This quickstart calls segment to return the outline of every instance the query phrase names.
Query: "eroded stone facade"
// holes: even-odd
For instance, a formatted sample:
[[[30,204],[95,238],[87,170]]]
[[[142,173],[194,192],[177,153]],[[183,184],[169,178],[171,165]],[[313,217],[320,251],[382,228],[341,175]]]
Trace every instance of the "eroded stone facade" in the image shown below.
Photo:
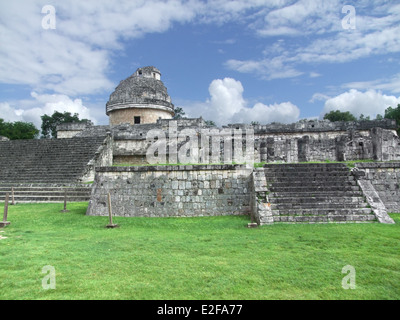
[[[98,168],[87,213],[89,215],[108,215],[107,197],[110,192],[112,202],[113,214],[120,216],[175,217],[229,215],[235,215],[250,214],[250,201],[249,192],[251,171],[240,165],[207,165],[203,166],[182,166],[108,167]]]
[[[242,150],[246,149],[245,143],[250,141],[254,148],[254,162],[280,162],[285,163],[298,162],[368,160],[387,161],[400,160],[400,140],[395,130],[396,126],[395,121],[386,119],[373,121],[353,122],[308,121],[287,125],[282,124],[256,125],[233,124],[220,128],[209,126],[200,118],[175,120],[159,119],[153,124],[147,124],[135,125],[123,124],[116,126],[87,126],[75,136],[92,136],[109,131],[113,140],[113,154],[114,164],[148,164],[147,152],[157,139],[149,136],[151,132],[160,131],[164,136],[167,142],[167,154],[165,163],[176,164],[176,155],[170,154],[173,149],[169,139],[173,134],[177,139],[177,151],[188,142],[189,136],[185,137],[181,134],[188,130],[196,135],[192,150],[200,155],[195,163],[207,164],[214,163],[224,163],[224,155],[227,148],[231,148],[234,159],[235,134],[239,132],[242,136]],[[220,141],[215,152],[219,154],[220,158],[204,157],[204,152],[208,155],[213,152],[212,145],[207,151],[201,137],[213,133]],[[67,131],[65,127],[62,135],[67,136]],[[252,132],[252,136],[248,136],[247,132]]]

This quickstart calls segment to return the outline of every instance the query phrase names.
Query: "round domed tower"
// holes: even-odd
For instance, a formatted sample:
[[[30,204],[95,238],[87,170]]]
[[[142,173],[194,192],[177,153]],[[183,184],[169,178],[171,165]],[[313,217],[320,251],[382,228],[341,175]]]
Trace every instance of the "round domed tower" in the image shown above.
[[[137,69],[135,73],[121,82],[110,96],[109,100],[106,105],[106,113],[109,117],[110,126],[116,125],[124,123],[135,124],[155,123],[159,118],[166,119],[171,119],[174,115],[174,106],[169,95],[166,88],[161,80],[161,72],[156,68],[151,66]]]

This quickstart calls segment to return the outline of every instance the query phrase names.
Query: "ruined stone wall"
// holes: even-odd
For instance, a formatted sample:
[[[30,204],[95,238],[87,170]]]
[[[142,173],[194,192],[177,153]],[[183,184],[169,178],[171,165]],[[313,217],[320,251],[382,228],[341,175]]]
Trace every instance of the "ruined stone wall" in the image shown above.
[[[248,129],[253,130],[254,162],[292,162],[365,160],[369,159],[382,161],[395,160],[400,160],[400,140],[395,131],[396,123],[391,120],[352,122],[304,121],[286,125],[282,124],[257,125],[233,124],[219,128],[206,125],[202,118],[173,120],[169,119],[158,119],[156,123],[135,125],[125,124],[110,127],[104,126],[90,126],[76,136],[92,136],[110,130],[114,141],[113,155],[115,164],[147,164],[146,152],[155,141],[154,139],[148,139],[148,133],[152,130],[162,130],[167,138],[186,129],[194,130],[198,138],[199,146],[198,152],[203,152],[200,145],[202,135],[204,130],[215,130],[220,133],[221,141],[218,147],[221,157],[211,162],[206,157],[204,161],[200,158],[198,163],[223,163],[222,155],[227,151],[223,139],[227,137],[226,132],[234,138],[234,132],[240,129],[243,134],[243,143]],[[181,140],[179,144],[179,148],[186,142]],[[115,110],[122,112],[132,110]],[[167,160],[170,152],[168,147]],[[212,153],[211,149],[207,152]]]
[[[379,196],[386,207],[388,212],[392,212],[395,213],[400,212],[400,162],[370,162],[372,163],[367,162],[365,163],[357,163],[356,168],[365,172],[365,177],[362,178],[370,181],[374,187]]]
[[[251,181],[251,171],[240,165],[198,165],[194,166],[158,166],[136,167],[104,167],[96,169],[96,177],[93,185],[91,198],[87,212],[88,215],[108,215],[107,200],[107,193],[111,192],[111,197],[113,214],[117,216],[175,217],[182,216],[188,217],[195,216],[236,215],[249,214],[250,208],[249,190]]]
[[[146,157],[146,152],[155,140],[153,139],[146,139],[150,130],[161,130],[165,132],[166,138],[171,134],[170,123],[173,122],[177,125],[174,134],[175,132],[190,128],[200,132],[200,130],[206,127],[203,118],[197,118],[195,119],[180,119],[179,121],[167,119],[158,119],[157,123],[147,124],[133,125],[124,124],[112,127],[112,133],[114,141],[114,164],[148,164]]]
[[[87,164],[84,170],[84,172],[79,181],[85,182],[89,182],[94,181],[95,175],[95,169],[98,167],[109,166],[113,164],[113,140],[110,134],[106,136],[103,142],[97,149],[93,157]]]
[[[384,161],[400,160],[400,140],[396,132],[395,132],[377,127],[372,129],[371,128],[371,132],[373,151],[373,160]]]
[[[370,160],[400,160],[400,139],[390,130],[378,128],[376,130],[339,132],[311,132],[304,135],[296,133],[254,133],[254,162],[291,162],[330,161]],[[139,163],[146,163],[146,152],[154,140],[146,140],[146,131],[143,131],[140,136],[127,133],[123,138],[120,132],[114,135],[115,142],[114,155],[115,163],[130,163],[134,164]],[[224,140],[225,136],[221,134],[221,142],[219,146],[219,152],[221,156],[219,162],[223,161],[222,155],[224,154],[225,148]],[[198,136],[201,137],[201,132],[202,128],[197,128]],[[247,135],[243,134],[243,142]],[[245,150],[244,144],[242,149]],[[166,136],[168,139],[168,132]]]
[[[93,125],[93,123],[91,122],[82,122],[80,123],[65,123],[57,125],[57,138],[60,139],[67,139],[72,138],[76,136],[83,131],[89,130]]]
[[[256,162],[299,162],[322,161],[328,160],[335,161],[365,160],[369,159],[385,161],[390,160],[400,160],[400,140],[393,129],[374,128],[366,130],[356,130],[338,131],[340,130],[321,132],[323,131],[309,132],[290,132],[284,133],[264,131],[255,131],[256,149]]]
[[[266,125],[253,125],[256,144],[256,155],[261,162],[294,162],[323,161],[327,160],[336,161],[369,159],[382,160],[400,160],[400,141],[395,132],[396,122],[389,119],[381,120],[349,122],[311,121],[301,121],[290,124],[284,124],[274,123]],[[228,125],[233,128],[241,125]]]

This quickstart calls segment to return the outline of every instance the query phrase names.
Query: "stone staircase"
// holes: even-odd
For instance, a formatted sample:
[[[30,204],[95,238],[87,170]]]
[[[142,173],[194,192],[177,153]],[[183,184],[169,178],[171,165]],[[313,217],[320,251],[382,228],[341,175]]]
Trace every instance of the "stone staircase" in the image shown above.
[[[14,198],[16,202],[64,202],[64,192],[67,191],[67,201],[89,201],[91,185],[81,183],[80,180],[88,170],[88,164],[96,158],[99,150],[105,142],[105,136],[99,137],[85,137],[66,139],[17,140],[11,141],[0,141],[0,201],[4,201],[6,192],[12,193],[10,188],[14,188]]]
[[[57,139],[25,140],[4,141],[0,142],[0,182],[11,182],[16,183],[20,182],[35,183],[65,183],[78,181],[82,176],[89,161],[95,157],[95,153],[105,140],[104,136],[102,137],[74,138],[68,139]]]
[[[363,195],[355,179],[348,168],[345,164],[327,163],[319,164],[265,164],[264,169],[268,190],[268,199],[274,222],[302,222],[313,223],[336,222],[375,222],[376,218]]]

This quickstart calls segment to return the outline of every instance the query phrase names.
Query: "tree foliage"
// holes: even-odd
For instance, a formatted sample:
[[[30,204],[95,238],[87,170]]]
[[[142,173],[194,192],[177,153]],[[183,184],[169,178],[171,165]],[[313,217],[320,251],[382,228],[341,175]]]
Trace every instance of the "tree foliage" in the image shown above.
[[[175,111],[175,115],[174,115],[173,119],[178,120],[176,119],[181,119],[185,118],[185,113],[181,107],[177,107],[173,110]]]
[[[333,121],[331,122],[342,121],[357,121],[356,117],[349,112],[342,112],[339,110],[335,110],[337,111],[332,111],[326,114],[325,114],[323,119]]]
[[[395,120],[396,120],[397,124],[397,131],[400,136],[400,104],[398,104],[397,108],[392,108],[391,106],[386,109],[385,112],[384,118]]]
[[[216,126],[216,123],[214,121],[210,120],[205,120],[205,124],[208,126]]]
[[[362,113],[359,117],[359,121],[370,121],[371,120],[370,116],[364,116]]]
[[[62,113],[57,111],[55,111],[52,116],[45,114],[41,116],[42,124],[41,128],[42,132],[41,138],[56,138],[57,134],[57,130],[56,129],[57,125],[64,123],[77,123],[88,122],[91,120],[85,119],[79,119],[79,113],[74,113],[73,115],[69,112]]]
[[[39,134],[39,130],[35,126],[33,123],[20,121],[14,122],[6,122],[2,119],[0,119],[0,135],[9,138],[10,140],[27,139],[32,139],[37,138]]]

